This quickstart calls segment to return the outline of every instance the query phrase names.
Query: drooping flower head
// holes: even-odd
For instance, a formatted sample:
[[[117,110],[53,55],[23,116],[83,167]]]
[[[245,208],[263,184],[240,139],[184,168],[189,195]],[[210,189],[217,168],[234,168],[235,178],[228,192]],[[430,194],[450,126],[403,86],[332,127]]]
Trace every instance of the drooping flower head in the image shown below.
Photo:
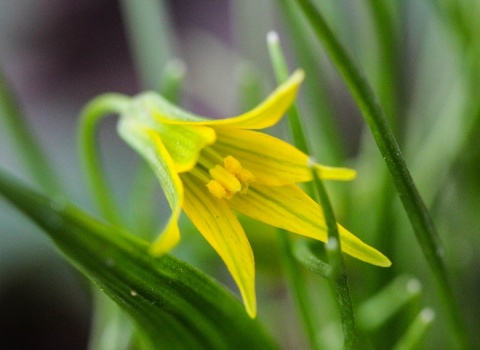
[[[321,207],[296,184],[312,180],[312,171],[316,171],[321,178],[332,180],[352,180],[355,176],[355,171],[350,169],[328,167],[313,163],[308,156],[286,142],[255,130],[267,128],[277,123],[294,100],[304,76],[303,71],[297,70],[285,83],[281,85],[262,103],[251,111],[233,118],[214,120],[192,114],[173,105],[156,93],[148,92],[135,97],[120,118],[118,126],[119,135],[129,144],[148,162],[157,175],[172,210],[172,215],[163,231],[151,247],[151,254],[160,255],[169,251],[179,242],[180,234],[177,222],[182,209],[223,260],[238,286],[249,315],[255,317],[256,305],[254,282],[254,260],[251,248],[243,229],[235,215],[235,211],[271,225],[324,242],[328,239],[326,226]],[[378,266],[390,266],[390,260],[339,225],[342,250],[353,257]]]

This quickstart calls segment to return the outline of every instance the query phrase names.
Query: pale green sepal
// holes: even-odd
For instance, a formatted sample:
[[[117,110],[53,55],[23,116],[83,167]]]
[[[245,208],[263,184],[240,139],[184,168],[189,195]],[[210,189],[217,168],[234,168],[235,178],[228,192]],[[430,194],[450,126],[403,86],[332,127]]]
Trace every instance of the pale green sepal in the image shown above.
[[[189,112],[173,104],[157,93],[149,91],[134,97],[135,103],[143,109],[147,114],[148,112],[147,118],[152,118],[158,123],[165,123],[178,121],[179,122],[199,122],[210,121],[206,118]]]
[[[153,93],[146,93],[134,98],[130,107],[122,114],[121,119],[130,119],[135,123],[157,132],[174,163],[176,171],[179,173],[191,170],[197,162],[201,150],[208,145],[214,143],[216,139],[216,135],[214,130],[206,126],[189,124],[168,124],[154,116],[159,113],[168,113],[179,109],[171,104],[162,97]]]
[[[172,249],[180,240],[180,235],[177,222],[181,212],[181,207],[183,203],[184,192],[183,185],[176,171],[174,163],[157,132],[150,129],[140,124],[132,118],[125,117],[121,117],[117,126],[119,135],[147,161],[155,173],[158,179],[172,210],[172,215],[166,227],[152,246],[150,252],[156,255],[160,255],[165,253]]]
[[[145,111],[150,111],[148,114],[154,118],[158,123],[169,124],[198,124],[208,126],[227,126],[248,129],[263,129],[271,126],[277,123],[282,117],[295,98],[301,83],[304,78],[304,72],[301,70],[296,70],[287,81],[279,86],[261,103],[253,109],[235,117],[220,119],[208,119],[188,112],[172,104],[162,97],[152,92],[145,93],[135,98],[136,102],[141,104]]]

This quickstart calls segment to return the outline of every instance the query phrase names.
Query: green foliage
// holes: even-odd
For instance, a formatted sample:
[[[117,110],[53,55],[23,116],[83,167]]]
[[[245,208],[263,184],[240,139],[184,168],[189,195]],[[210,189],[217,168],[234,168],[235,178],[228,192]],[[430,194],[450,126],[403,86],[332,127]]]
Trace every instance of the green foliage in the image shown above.
[[[227,92],[235,88],[243,107],[250,107],[265,98],[266,82],[273,84],[273,73],[280,81],[295,68],[302,68],[307,75],[289,119],[293,143],[319,161],[334,166],[349,166],[358,170],[358,179],[350,184],[318,183],[326,213],[390,258],[393,267],[383,270],[332,254],[332,247],[305,239],[292,240],[288,235],[252,221],[245,225],[256,259],[259,320],[250,320],[240,302],[207,274],[222,280],[222,266],[213,251],[199,239],[195,228],[181,220],[183,243],[174,252],[156,260],[149,255],[147,239],[160,229],[167,204],[156,199],[160,190],[153,173],[142,164],[133,183],[114,183],[102,167],[98,141],[99,119],[121,110],[126,98],[118,94],[115,103],[102,103],[101,96],[91,119],[80,126],[84,135],[82,157],[94,201],[105,221],[100,221],[64,201],[70,182],[51,166],[51,154],[45,153],[5,77],[0,76],[0,127],[2,150],[23,166],[24,172],[46,195],[34,191],[3,171],[9,164],[0,166],[0,195],[39,225],[71,264],[93,282],[95,319],[90,350],[107,349],[96,337],[113,337],[109,349],[234,348],[270,349],[278,346],[264,330],[265,326],[285,348],[336,349],[358,347],[368,349],[407,349],[472,348],[479,347],[478,266],[480,198],[478,194],[480,104],[478,96],[480,78],[479,4],[473,0],[390,1],[386,0],[350,1],[277,0],[273,1],[234,0],[229,16],[211,17],[217,22],[231,16],[234,42],[226,46],[208,32],[186,31],[177,37],[171,10],[163,0],[130,1],[124,0],[120,4],[135,67],[142,88],[158,89],[167,100],[179,105],[193,101],[222,114],[231,114]],[[273,71],[268,63],[266,46],[259,45],[266,35],[265,25],[277,27],[286,54],[273,53]],[[226,68],[239,68],[241,83],[230,80]],[[128,205],[127,211],[113,194],[120,185]],[[11,229],[0,222],[0,237]],[[185,63],[174,58],[179,47]],[[315,187],[307,185],[304,190],[315,195]],[[282,135],[282,127],[267,131]],[[59,99],[49,97],[55,109]],[[182,100],[182,90],[192,99]],[[135,329],[128,328],[130,319],[134,321]],[[19,227],[32,228],[19,221]]]
[[[155,259],[148,254],[148,244],[127,233],[98,221],[65,202],[64,198],[48,198],[29,189],[0,172],[0,193],[25,214],[43,228],[67,259],[132,317],[148,337],[150,348],[191,349],[237,349],[241,348],[258,349],[275,349],[275,345],[262,330],[258,322],[249,318],[245,312],[242,304],[212,280],[187,264],[168,255]]]

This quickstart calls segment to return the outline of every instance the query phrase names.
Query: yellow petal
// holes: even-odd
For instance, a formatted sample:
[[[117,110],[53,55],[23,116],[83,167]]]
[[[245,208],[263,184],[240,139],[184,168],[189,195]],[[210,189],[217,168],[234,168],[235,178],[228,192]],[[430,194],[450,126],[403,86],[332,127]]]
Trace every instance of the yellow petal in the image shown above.
[[[120,136],[142,156],[149,164],[155,173],[158,179],[172,210],[172,215],[163,231],[150,248],[150,252],[155,255],[160,255],[165,253],[172,249],[180,240],[180,235],[177,222],[180,214],[184,194],[183,185],[176,171],[174,163],[157,132],[147,128],[137,123],[134,119],[128,118],[121,118],[118,125],[118,129]]]
[[[300,85],[304,78],[304,72],[301,70],[296,70],[285,83],[279,86],[259,105],[250,111],[241,115],[231,118],[218,120],[210,122],[209,125],[222,125],[248,129],[263,129],[274,125],[282,118],[286,111],[292,104],[298,91]]]
[[[284,141],[269,135],[259,132],[227,127],[214,127],[217,134],[217,140],[213,146],[217,152],[225,156],[231,155],[240,161],[243,168],[249,170],[255,177],[255,182],[261,185],[279,186],[312,180],[312,173],[309,164],[310,161],[308,156],[293,146]],[[329,180],[352,180],[355,176],[355,171],[351,169],[329,167],[317,164],[312,165],[321,178]]]
[[[308,196],[296,185],[290,185],[279,187],[271,187],[252,185],[247,195],[235,195],[229,202],[231,207],[243,214],[276,227],[282,228],[292,232],[325,242],[327,241],[327,230],[322,210],[320,206]],[[338,224],[342,250],[346,253],[360,260],[376,265],[386,267],[392,264],[382,253],[369,246]]]
[[[352,180],[356,178],[356,171],[353,169],[337,167],[331,167],[318,164],[314,164],[313,167],[316,172],[321,179],[327,180],[348,181]]]
[[[271,126],[277,123],[283,116],[294,100],[300,85],[304,78],[304,72],[301,70],[296,70],[286,82],[279,86],[259,105],[253,109],[241,115],[230,118],[213,120],[209,119],[204,120],[200,117],[186,112],[179,108],[155,108],[154,112],[154,116],[159,123],[210,125],[228,126],[249,129],[263,129]]]
[[[255,281],[254,272],[254,260],[251,248],[243,229],[232,211],[225,200],[214,198],[208,191],[205,185],[189,174],[183,174],[182,178],[185,188],[185,199],[183,207],[186,214],[210,244],[220,256],[226,265],[237,285],[242,296],[247,312],[252,318],[256,316]]]

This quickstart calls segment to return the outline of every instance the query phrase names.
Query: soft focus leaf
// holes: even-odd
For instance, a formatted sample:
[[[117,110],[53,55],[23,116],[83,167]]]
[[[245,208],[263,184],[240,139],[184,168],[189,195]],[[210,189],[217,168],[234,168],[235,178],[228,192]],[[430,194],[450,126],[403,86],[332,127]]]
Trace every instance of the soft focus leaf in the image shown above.
[[[168,255],[156,259],[148,254],[148,244],[115,228],[105,225],[70,205],[62,199],[50,199],[31,190],[0,172],[0,193],[14,205],[45,230],[65,256],[82,272],[131,316],[148,336],[151,349],[165,348],[172,349],[270,349],[276,347],[262,329],[258,322],[249,318],[241,303],[207,277],[187,264]]]

